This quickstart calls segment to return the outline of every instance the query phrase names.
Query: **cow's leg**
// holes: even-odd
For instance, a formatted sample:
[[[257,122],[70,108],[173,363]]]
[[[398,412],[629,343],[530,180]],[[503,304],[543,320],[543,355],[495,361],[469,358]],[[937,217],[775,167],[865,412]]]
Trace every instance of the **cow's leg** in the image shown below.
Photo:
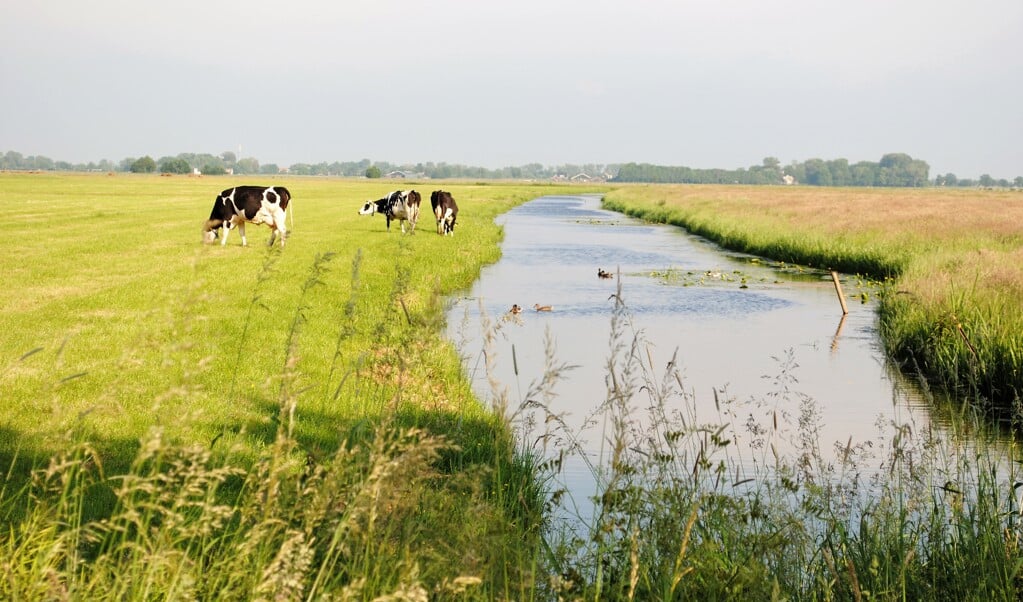
[[[245,232],[245,221],[241,221],[238,225],[239,233],[241,237],[242,243],[242,247],[247,246],[247,240]]]
[[[269,242],[269,246],[273,245],[275,238],[278,233],[280,234],[280,241],[281,247],[284,247],[287,233],[285,222],[285,211],[278,208],[272,213],[272,220],[270,223],[272,230]]]
[[[406,220],[402,219],[400,222],[401,230],[402,234],[405,234],[406,233],[405,226]]]

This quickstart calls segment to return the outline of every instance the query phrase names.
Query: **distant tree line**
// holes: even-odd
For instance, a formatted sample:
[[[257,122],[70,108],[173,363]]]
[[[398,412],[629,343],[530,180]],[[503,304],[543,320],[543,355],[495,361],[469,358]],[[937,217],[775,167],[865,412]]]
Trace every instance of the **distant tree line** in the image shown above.
[[[230,168],[235,174],[277,173],[280,171],[275,164],[262,165],[254,158],[237,159],[233,152],[225,152],[218,156],[210,154],[182,153],[174,157],[168,156],[155,159],[149,156],[125,158],[117,164],[105,159],[99,162],[75,163],[56,161],[44,156],[26,156],[14,151],[0,152],[0,169],[7,170],[70,171],[91,171],[149,173],[155,172],[181,174],[192,173],[196,168],[202,173],[211,175],[226,174]]]
[[[149,156],[126,158],[116,164],[108,160],[74,164],[50,159],[42,156],[26,156],[14,151],[0,152],[0,170],[85,171],[187,174],[196,170],[207,175],[221,175],[230,172],[237,175],[287,173],[296,175],[366,177],[369,173],[376,178],[399,173],[413,177],[422,177],[434,179],[456,178],[473,179],[550,179],[560,177],[569,178],[578,174],[585,174],[591,177],[611,178],[617,170],[617,165],[589,164],[568,164],[550,167],[535,163],[514,167],[493,169],[445,163],[397,164],[367,159],[344,162],[296,163],[283,168],[273,163],[262,164],[252,157],[238,159],[233,152],[227,151],[219,155],[186,153],[154,159]]]
[[[710,184],[772,184],[795,183],[819,186],[880,186],[915,187],[928,185],[929,165],[924,161],[915,159],[903,153],[885,154],[879,162],[863,161],[850,165],[847,159],[822,160],[817,158],[782,166],[777,158],[767,156],[760,165],[732,170],[718,169],[701,169],[629,163],[621,167],[614,181]]]
[[[437,163],[432,162],[409,164],[395,164],[384,161],[373,162],[367,159],[356,162],[341,162],[309,164],[301,163],[291,165],[288,169],[289,173],[299,175],[387,177],[395,174],[434,179],[488,179],[543,180],[561,177],[568,178],[580,174],[585,174],[590,177],[610,179],[618,169],[618,165],[592,164],[566,164],[555,166],[546,166],[536,163],[519,166],[494,169],[441,162]]]
[[[938,175],[933,182],[929,180],[929,164],[903,153],[884,154],[878,162],[861,161],[850,165],[847,159],[824,160],[816,158],[783,166],[777,158],[767,156],[760,165],[732,170],[720,169],[708,169],[628,163],[621,166],[614,181],[627,182],[714,184],[746,184],[751,185],[788,183],[821,186],[923,187],[928,185],[947,186],[1023,187],[1023,176],[1018,176],[1011,182],[1006,179],[997,179],[985,174],[977,180],[959,179],[953,174]]]
[[[14,151],[0,152],[0,170],[87,171],[189,174],[196,170],[205,175],[244,175],[289,173],[295,175],[361,177],[384,177],[397,175],[417,178],[446,179],[450,178],[535,180],[568,179],[582,174],[589,178],[625,182],[725,184],[775,184],[790,183],[821,186],[852,186],[917,187],[930,185],[945,186],[1023,187],[1023,175],[1011,181],[982,174],[978,179],[958,178],[952,173],[937,176],[929,181],[929,164],[903,153],[886,154],[877,162],[862,161],[851,165],[846,159],[794,161],[784,166],[776,157],[766,157],[760,165],[735,169],[703,169],[678,166],[664,166],[641,163],[611,164],[566,164],[548,167],[538,163],[493,169],[441,162],[395,164],[367,159],[343,162],[297,163],[283,168],[273,163],[262,164],[254,157],[238,158],[234,152],[227,151],[217,155],[202,153],[186,153],[154,159],[149,156],[126,158],[116,164],[108,160],[74,164],[41,156],[26,156]]]

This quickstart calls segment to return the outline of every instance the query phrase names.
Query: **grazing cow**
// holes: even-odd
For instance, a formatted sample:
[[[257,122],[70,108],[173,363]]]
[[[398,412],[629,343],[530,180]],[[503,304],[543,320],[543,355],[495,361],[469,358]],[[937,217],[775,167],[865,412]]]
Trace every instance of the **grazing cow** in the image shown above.
[[[421,200],[421,195],[414,190],[404,191],[394,191],[376,201],[367,201],[359,211],[359,215],[372,215],[376,213],[382,213],[386,218],[386,226],[389,233],[391,220],[399,220],[403,235],[405,231],[405,220],[411,224],[410,233],[414,233],[419,215]]]
[[[268,245],[272,246],[278,233],[280,234],[280,244],[284,247],[287,232],[285,218],[291,197],[290,192],[283,186],[240,186],[225,190],[218,195],[210,215],[203,228],[203,238],[205,243],[212,243],[218,235],[220,229],[224,228],[220,244],[226,245],[229,231],[237,225],[243,246],[247,246],[245,231],[245,224],[249,222],[255,224],[267,224],[272,230]]]
[[[436,220],[438,234],[447,235],[449,234],[453,236],[458,210],[457,204],[451,194],[445,191],[438,190],[431,193],[431,203]]]

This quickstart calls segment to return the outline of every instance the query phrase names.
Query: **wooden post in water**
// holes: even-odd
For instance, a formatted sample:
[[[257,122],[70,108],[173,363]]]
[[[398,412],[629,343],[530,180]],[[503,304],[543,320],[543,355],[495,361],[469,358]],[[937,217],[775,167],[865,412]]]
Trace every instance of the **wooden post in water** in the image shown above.
[[[840,283],[838,273],[832,269],[831,274],[838,297],[843,311],[843,315],[848,314],[848,310],[842,289]]]

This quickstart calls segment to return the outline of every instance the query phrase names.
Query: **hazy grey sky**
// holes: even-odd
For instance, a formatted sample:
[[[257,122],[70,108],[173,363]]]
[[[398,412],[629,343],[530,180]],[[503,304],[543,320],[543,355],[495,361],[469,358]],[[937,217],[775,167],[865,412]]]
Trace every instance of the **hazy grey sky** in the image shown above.
[[[771,155],[785,163],[815,158],[877,161],[886,152],[904,152],[930,163],[932,175],[950,172],[962,177],[1023,175],[1023,0],[714,0],[521,0],[517,2],[362,0],[179,0],[171,3],[130,0],[4,0],[0,16],[0,149],[76,162],[229,150],[281,165],[369,159],[396,162],[450,162],[494,168],[536,162],[545,164],[645,162],[696,167],[746,168]]]

